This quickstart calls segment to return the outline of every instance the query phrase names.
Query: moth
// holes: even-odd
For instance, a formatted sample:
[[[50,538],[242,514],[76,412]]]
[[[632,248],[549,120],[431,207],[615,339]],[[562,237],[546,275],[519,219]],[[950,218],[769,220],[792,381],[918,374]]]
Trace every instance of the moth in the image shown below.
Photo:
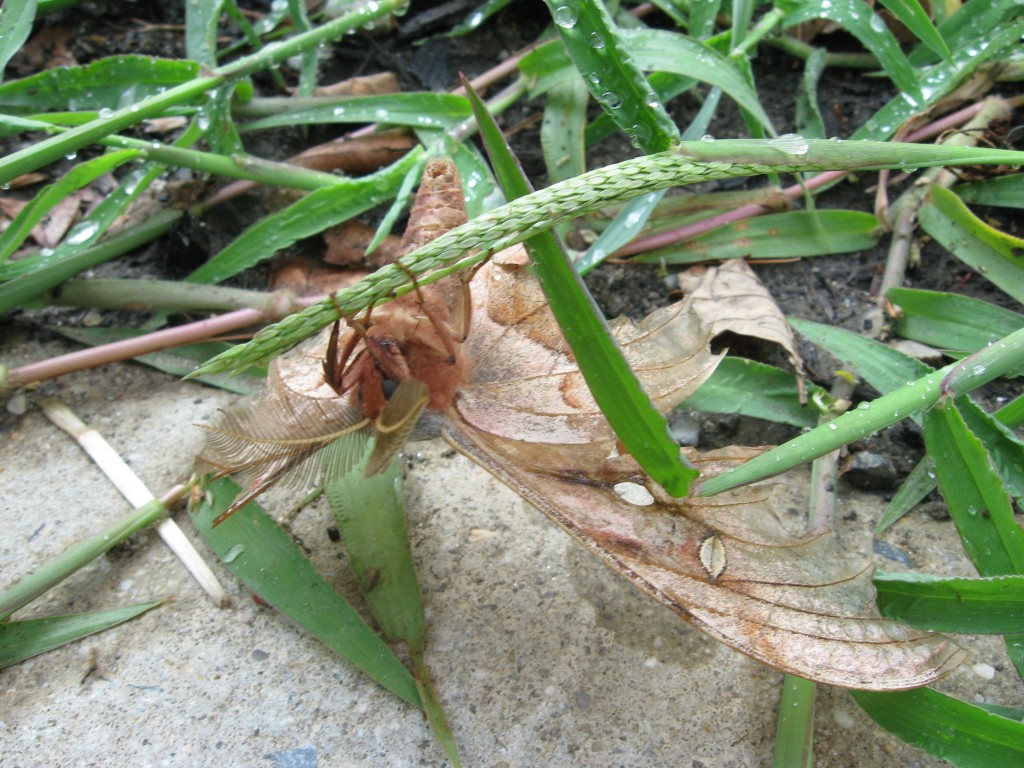
[[[711,636],[777,669],[838,686],[889,691],[923,685],[947,673],[960,662],[962,651],[945,637],[908,628],[880,617],[875,606],[870,567],[850,567],[836,556],[834,533],[818,529],[798,538],[787,533],[772,506],[773,486],[761,484],[706,499],[675,499],[664,492],[620,446],[589,391],[521,246],[492,256],[472,277],[466,290],[411,293],[403,304],[328,338],[307,342],[273,363],[266,393],[213,430],[209,450],[218,467],[256,471],[257,482],[242,494],[243,501],[286,474],[309,480],[319,473],[344,470],[355,462],[335,436],[374,430],[389,460],[400,441],[439,432],[452,446],[503,481],[621,576]],[[638,324],[621,318],[610,326],[652,402],[665,412],[684,400],[712,373],[716,362],[697,316],[682,302],[658,310]],[[706,474],[715,474],[753,455],[757,449],[736,448],[688,458]],[[323,357],[332,344],[342,370],[324,368]],[[371,349],[380,344],[400,362],[391,368]],[[378,384],[385,397],[378,414],[374,405]]]

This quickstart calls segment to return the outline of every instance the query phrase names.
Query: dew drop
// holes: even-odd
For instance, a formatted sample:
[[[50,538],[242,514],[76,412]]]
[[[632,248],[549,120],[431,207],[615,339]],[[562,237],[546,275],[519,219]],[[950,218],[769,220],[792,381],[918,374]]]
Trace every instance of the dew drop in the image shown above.
[[[613,92],[607,91],[602,94],[601,100],[604,104],[606,106],[611,109],[617,109],[621,107],[621,98]]]
[[[576,25],[578,18],[573,9],[567,6],[560,6],[554,10],[553,17],[556,25],[565,29],[571,29]]]
[[[101,108],[98,113],[98,117],[102,119],[109,119],[114,113],[112,109],[106,108]]]
[[[706,135],[701,136],[700,141],[706,143],[711,143],[715,142],[715,137],[709,134],[704,134]]]
[[[590,36],[590,44],[592,48],[599,50],[604,48],[606,44],[604,38],[600,34],[596,32],[592,32]]]
[[[767,144],[787,154],[798,156],[806,155],[810,148],[806,139],[800,135],[791,133],[784,134],[768,141]]]
[[[883,20],[877,15],[872,15],[871,19],[869,23],[872,30],[879,33],[883,32],[885,29],[885,24]]]

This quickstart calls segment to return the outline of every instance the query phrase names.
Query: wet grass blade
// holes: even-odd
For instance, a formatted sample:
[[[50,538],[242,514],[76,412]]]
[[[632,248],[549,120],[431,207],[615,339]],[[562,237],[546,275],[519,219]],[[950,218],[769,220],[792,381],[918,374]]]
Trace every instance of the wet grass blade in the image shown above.
[[[868,249],[876,245],[880,234],[878,221],[873,215],[857,211],[835,210],[797,211],[762,216],[717,228],[687,242],[634,257],[633,262],[649,263],[683,264],[744,257],[754,259],[781,259],[807,257],[843,253]]]
[[[926,449],[933,461],[937,479],[965,551],[981,576],[1024,575],[1024,532],[1015,519],[1010,499],[983,443],[971,432],[953,401],[944,398],[925,415],[924,436]],[[1024,678],[1024,636],[1008,634],[1005,638],[1008,654],[1019,672]]]
[[[920,378],[869,403],[861,403],[858,407],[815,429],[702,483],[698,493],[704,497],[783,472],[929,408],[950,391],[951,385],[956,395],[965,394],[1024,364],[1024,331],[1019,331],[994,345],[995,351],[978,372],[971,375],[950,384],[946,378],[961,368],[959,364],[951,365]]]
[[[621,130],[629,136],[634,145],[646,153],[664,151],[679,137],[678,130],[634,58],[631,47],[609,15],[603,4],[578,0],[546,0],[567,53],[595,99]]]
[[[94,159],[75,166],[58,181],[45,187],[39,191],[30,203],[23,208],[0,237],[0,265],[5,264],[14,251],[22,245],[34,226],[51,211],[54,206],[78,190],[89,185],[98,178],[137,157],[139,153],[134,150],[122,150],[108,153]]]
[[[901,22],[926,46],[939,56],[948,61],[952,59],[951,53],[945,41],[930,19],[918,0],[880,0],[881,4],[886,8]]]
[[[318,97],[283,99],[259,99],[240,107],[235,111],[238,117],[273,109],[272,114],[245,123],[241,128],[243,133],[285,126],[342,123],[373,123],[410,126],[416,128],[449,128],[471,117],[471,109],[465,97],[447,93],[403,93],[352,97]]]
[[[311,236],[388,200],[396,194],[411,167],[419,161],[422,150],[417,148],[395,163],[373,174],[356,179],[340,179],[337,185],[314,191],[281,211],[262,218],[187,278],[189,282],[218,283],[272,256],[278,251],[305,237]]]
[[[0,622],[0,670],[29,658],[117,625],[141,615],[162,604],[163,599],[130,606],[93,612],[16,621]]]
[[[1024,174],[1014,174],[956,186],[953,191],[963,202],[998,207],[1024,208]]]
[[[655,409],[630,368],[589,292],[572,266],[560,243],[549,231],[526,241],[534,267],[552,310],[576,358],[583,376],[595,400],[624,446],[650,475],[672,495],[679,497],[687,495],[691,483],[699,474],[697,470],[683,464],[678,446],[670,439],[664,417]],[[470,96],[483,138],[491,156],[497,178],[510,200],[532,192],[519,165],[505,143],[500,131],[482,103],[470,89]]]
[[[937,186],[932,186],[929,201],[920,211],[920,220],[922,228],[956,257],[1020,302],[1024,303],[1024,267],[1020,262],[1020,254],[1024,249],[1024,240],[995,229],[974,215],[953,192]]]
[[[995,59],[1009,55],[1018,49],[1024,28],[1024,18],[991,27],[980,28],[993,30],[984,38],[985,46],[978,46],[977,41],[955,44],[946,36],[954,56],[952,63],[941,61],[926,71],[921,77],[920,88],[927,96],[926,100],[908,99],[906,93],[899,93],[856,130],[850,138],[880,140],[892,136],[897,129],[926,107],[936,103],[977,72],[978,68]],[[987,4],[967,3],[961,11],[976,6],[987,6]]]
[[[8,62],[21,47],[30,35],[37,8],[37,0],[8,0],[0,11],[0,81]]]
[[[925,458],[917,464],[897,491],[887,506],[875,528],[876,537],[901,518],[911,509],[923,500],[938,485],[929,460]]]
[[[197,531],[227,567],[254,592],[390,691],[410,704],[422,706],[414,679],[387,645],[370,628],[350,604],[330,586],[301,553],[288,535],[255,503],[250,503],[237,512],[224,524],[214,528],[212,521],[228,507],[241,488],[229,478],[222,478],[209,485],[207,497],[199,506],[193,518]]]
[[[194,61],[166,59],[139,55],[120,55],[96,60],[86,65],[54,68],[0,85],[0,109],[7,112],[25,115],[44,112],[64,112],[112,110],[162,92],[167,89],[187,82],[199,76],[200,65]]]
[[[955,765],[976,768],[1001,768],[1024,764],[1024,724],[928,688],[920,688],[907,691],[881,693],[862,691],[851,691],[854,698],[870,717],[882,727],[932,755],[947,760]]]
[[[915,380],[932,372],[930,367],[880,342],[846,330],[791,317],[788,321],[798,332],[810,341],[822,347],[854,368],[860,376],[883,394],[895,391]]]
[[[899,44],[882,19],[873,13],[871,8],[862,0],[816,0],[800,4],[795,11],[787,15],[784,24],[785,28],[816,19],[826,18],[837,23],[854,36],[877,57],[881,65],[898,89],[911,97],[919,103],[924,100],[918,78],[912,66],[900,48]]]
[[[817,687],[813,681],[787,674],[784,678],[778,718],[772,764],[773,768],[810,768],[813,764],[813,734],[814,704]]]
[[[685,407],[707,412],[745,415],[803,428],[812,428],[818,423],[819,410],[801,404],[794,375],[779,368],[743,358],[727,357],[722,359],[712,375],[685,403]],[[806,391],[811,401],[824,394],[824,390],[812,385]]]
[[[940,349],[966,353],[975,352],[1024,326],[1024,315],[975,298],[956,294],[895,287],[887,293],[887,298],[902,311],[894,324],[894,329],[901,337],[918,341]]]
[[[953,401],[944,400],[926,414],[924,433],[926,447],[934,462],[936,476],[967,553],[978,572],[984,576],[1024,574],[1024,533],[1014,518],[1011,503],[985,446],[970,430]]]
[[[876,572],[873,576],[877,594],[877,603],[883,615],[918,628],[934,631],[973,634],[1024,634],[1024,576],[1008,576],[981,578],[947,578],[929,574]]]

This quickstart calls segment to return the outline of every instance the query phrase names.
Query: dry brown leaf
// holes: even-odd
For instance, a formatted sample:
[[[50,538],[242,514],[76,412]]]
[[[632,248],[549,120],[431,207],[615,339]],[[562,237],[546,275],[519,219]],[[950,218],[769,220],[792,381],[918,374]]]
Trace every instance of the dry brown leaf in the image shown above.
[[[389,94],[400,92],[400,86],[397,77],[394,73],[376,73],[378,74],[350,78],[336,83],[329,84],[315,88],[313,92],[313,96],[347,96]]]
[[[706,499],[671,499],[629,456],[618,453],[615,436],[590,394],[520,246],[501,253],[477,270],[470,283],[469,327],[464,343],[456,331],[458,291],[411,293],[330,338],[308,342],[273,364],[269,392],[220,428],[220,467],[240,467],[257,476],[245,499],[295,469],[307,479],[325,465],[337,469],[351,466],[352,456],[326,445],[331,435],[397,424],[404,438],[416,409],[403,404],[395,421],[386,411],[394,400],[429,401],[415,430],[426,435],[440,427],[445,439],[534,504],[615,571],[701,629],[744,653],[779,669],[830,684],[871,689],[899,689],[927,684],[955,667],[963,653],[945,637],[904,627],[877,615],[869,567],[849,567],[836,554],[832,533],[820,529],[796,538],[784,530],[772,501],[773,485],[761,485]],[[665,411],[686,398],[715,369],[707,334],[687,301],[657,311],[643,322],[617,321],[612,329],[624,353],[657,406]],[[734,448],[714,454],[690,456],[705,474],[718,473],[757,453],[757,449]],[[399,385],[391,401],[379,402],[380,384],[387,379]],[[409,396],[408,382],[424,384]],[[446,316],[437,301],[449,302]]]
[[[375,268],[394,261],[401,252],[401,238],[394,235],[386,236],[371,255],[366,252],[376,233],[375,228],[353,219],[325,230],[322,235],[327,248],[323,258],[326,263],[339,266],[362,265],[367,264]]]
[[[694,267],[679,275],[679,288],[690,297],[695,311],[709,330],[712,338],[727,332],[761,339],[783,346],[798,377],[798,386],[803,392],[803,362],[797,350],[794,335],[781,310],[771,295],[744,259],[731,259],[716,267]]]

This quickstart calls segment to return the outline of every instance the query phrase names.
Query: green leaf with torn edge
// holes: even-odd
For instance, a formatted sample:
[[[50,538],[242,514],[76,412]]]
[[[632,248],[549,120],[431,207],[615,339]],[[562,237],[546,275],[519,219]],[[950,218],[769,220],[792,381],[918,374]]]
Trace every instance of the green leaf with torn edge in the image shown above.
[[[135,618],[162,604],[163,599],[130,606],[93,612],[15,621],[0,622],[0,668],[5,668],[24,660]]]

